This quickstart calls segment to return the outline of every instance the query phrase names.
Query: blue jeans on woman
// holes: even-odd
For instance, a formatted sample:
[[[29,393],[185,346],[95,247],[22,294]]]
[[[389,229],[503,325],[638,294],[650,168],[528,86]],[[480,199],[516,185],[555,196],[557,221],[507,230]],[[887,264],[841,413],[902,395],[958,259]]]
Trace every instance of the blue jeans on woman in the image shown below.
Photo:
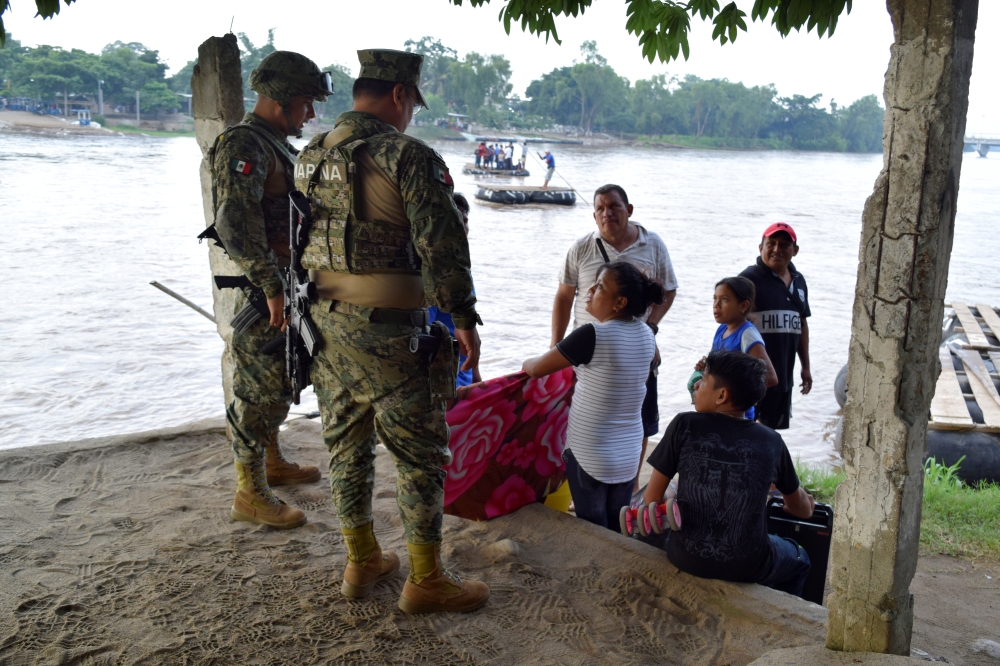
[[[624,483],[608,484],[593,478],[580,466],[570,449],[563,451],[562,457],[566,465],[566,475],[575,509],[576,516],[592,523],[619,532],[619,517],[621,507],[629,505],[634,485],[634,479]]]

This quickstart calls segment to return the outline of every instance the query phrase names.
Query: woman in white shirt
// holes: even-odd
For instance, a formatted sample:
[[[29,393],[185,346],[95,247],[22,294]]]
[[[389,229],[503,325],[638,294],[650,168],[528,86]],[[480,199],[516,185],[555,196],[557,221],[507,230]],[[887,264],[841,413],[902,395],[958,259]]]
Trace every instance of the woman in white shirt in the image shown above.
[[[664,290],[657,282],[646,277],[634,266],[624,261],[603,265],[586,298],[586,309],[599,323],[580,326],[546,354],[525,361],[522,369],[532,377],[544,376],[572,365],[576,367],[577,382],[570,409],[566,445],[563,458],[577,516],[594,523],[617,531],[619,509],[629,503],[639,463],[643,434],[641,410],[647,380],[656,349],[653,332],[641,319],[651,305],[663,303]]]

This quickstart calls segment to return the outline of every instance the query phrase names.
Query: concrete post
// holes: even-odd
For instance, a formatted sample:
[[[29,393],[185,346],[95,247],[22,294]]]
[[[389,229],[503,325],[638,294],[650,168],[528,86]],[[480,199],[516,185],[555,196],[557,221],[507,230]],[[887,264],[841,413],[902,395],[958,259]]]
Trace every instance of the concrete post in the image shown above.
[[[191,81],[193,113],[197,141],[203,153],[200,173],[206,227],[214,222],[211,169],[206,157],[216,138],[225,128],[240,121],[244,112],[240,56],[235,35],[228,34],[223,37],[211,37],[199,46],[197,63],[194,68]],[[212,283],[213,306],[218,332],[226,344],[222,359],[222,371],[225,405],[230,405],[233,399],[230,347],[232,332],[229,322],[234,314],[235,293],[233,289],[217,290]],[[209,264],[212,275],[238,275],[242,272],[213,241],[208,243]]]
[[[835,650],[909,655],[913,612],[909,587],[917,562],[922,498],[922,460],[925,453],[929,408],[939,370],[938,351],[959,180],[979,0],[888,0],[895,36],[885,83],[884,167],[865,206],[853,316],[843,434],[843,455],[848,476],[836,494],[837,514],[834,527],[827,646]]]

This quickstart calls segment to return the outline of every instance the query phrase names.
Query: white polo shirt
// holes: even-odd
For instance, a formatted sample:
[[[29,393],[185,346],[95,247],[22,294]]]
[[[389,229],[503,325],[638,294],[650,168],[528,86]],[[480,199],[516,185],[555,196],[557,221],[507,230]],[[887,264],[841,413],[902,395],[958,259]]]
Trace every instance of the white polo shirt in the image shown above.
[[[598,270],[605,262],[596,241],[601,237],[597,229],[578,239],[570,248],[559,276],[560,283],[577,287],[574,305],[574,328],[587,323],[598,323],[585,309],[586,292],[596,283]],[[602,241],[611,262],[624,261],[633,265],[648,277],[656,279],[667,292],[678,288],[667,247],[657,233],[647,231],[642,225],[630,222],[637,227],[639,234],[635,242],[620,253],[607,241]]]

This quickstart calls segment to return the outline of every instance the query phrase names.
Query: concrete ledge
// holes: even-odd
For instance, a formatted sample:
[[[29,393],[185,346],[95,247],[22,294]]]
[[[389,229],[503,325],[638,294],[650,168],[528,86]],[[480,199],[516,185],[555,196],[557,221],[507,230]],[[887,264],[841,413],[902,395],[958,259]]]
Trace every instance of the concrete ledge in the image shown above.
[[[853,666],[858,663],[867,666],[915,666],[919,664],[927,664],[925,660],[904,656],[875,653],[863,653],[841,652],[829,650],[822,646],[805,646],[807,647],[787,648],[774,650],[751,662],[750,666]]]

